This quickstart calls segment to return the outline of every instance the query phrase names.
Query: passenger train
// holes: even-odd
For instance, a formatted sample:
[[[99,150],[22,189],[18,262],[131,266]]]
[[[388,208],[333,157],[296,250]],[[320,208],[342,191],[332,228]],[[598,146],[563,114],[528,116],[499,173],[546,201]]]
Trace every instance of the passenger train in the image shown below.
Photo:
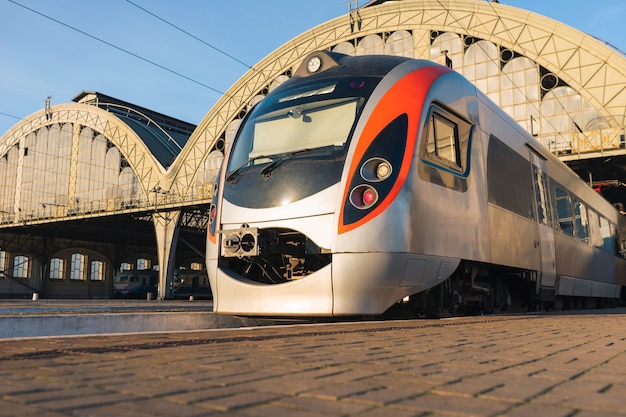
[[[516,308],[558,307],[576,300],[617,301],[626,282],[625,238],[626,222],[619,212],[457,72],[429,61],[387,56],[349,56],[320,50],[308,56],[290,79],[270,93],[246,115],[224,159],[211,209],[207,243],[207,266],[216,312],[252,316],[297,316],[304,317],[377,316],[391,310],[412,314],[471,314]]]

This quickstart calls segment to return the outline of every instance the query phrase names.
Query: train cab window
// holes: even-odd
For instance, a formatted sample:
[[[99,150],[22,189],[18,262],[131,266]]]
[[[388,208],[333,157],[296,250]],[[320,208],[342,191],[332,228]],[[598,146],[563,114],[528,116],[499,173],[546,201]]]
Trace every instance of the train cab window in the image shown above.
[[[455,170],[461,170],[461,161],[459,149],[459,138],[457,125],[437,112],[432,112],[429,119],[426,146],[426,152],[429,158]]]
[[[570,197],[568,193],[562,188],[557,186],[555,189],[556,196],[557,212],[559,223],[560,229],[562,232],[571,236],[574,236],[574,223],[572,214],[572,210]]]
[[[468,158],[470,146],[470,139],[472,128],[472,123],[451,110],[448,110],[442,103],[433,103],[430,110],[424,129],[422,153],[422,158],[430,165],[450,171],[456,174],[467,174],[468,168]]]
[[[576,232],[576,236],[581,240],[587,242],[589,238],[587,211],[586,206],[576,198],[573,198],[574,215]]]
[[[436,113],[432,113],[429,128],[426,145],[426,150],[429,155],[446,161],[453,164],[455,167],[460,168],[460,157],[458,154],[458,140],[457,125]]]

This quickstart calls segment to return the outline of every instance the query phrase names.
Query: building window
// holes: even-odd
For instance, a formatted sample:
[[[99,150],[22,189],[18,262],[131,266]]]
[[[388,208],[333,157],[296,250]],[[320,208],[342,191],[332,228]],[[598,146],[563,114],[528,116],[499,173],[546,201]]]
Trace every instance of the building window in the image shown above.
[[[75,280],[85,280],[85,268],[86,256],[82,254],[78,253],[73,253],[71,260],[71,264],[70,279]]]
[[[120,267],[120,271],[126,271],[133,270],[134,268],[133,264],[128,263],[126,262],[122,263],[121,263]]]
[[[102,261],[97,260],[91,262],[90,273],[90,280],[97,281],[102,281],[104,278],[104,262]]]
[[[29,269],[30,265],[29,258],[26,256],[19,255],[14,258],[13,277],[16,278],[29,278]]]
[[[65,260],[61,258],[53,258],[50,262],[50,269],[49,278],[52,279],[60,280],[64,278],[65,268]]]
[[[3,250],[0,250],[0,279],[6,277],[7,255],[7,252]]]
[[[151,268],[151,262],[149,259],[141,258],[139,259],[137,259],[137,270],[150,270]]]
[[[192,262],[190,266],[190,269],[196,271],[204,270],[203,269],[203,264],[199,262]]]

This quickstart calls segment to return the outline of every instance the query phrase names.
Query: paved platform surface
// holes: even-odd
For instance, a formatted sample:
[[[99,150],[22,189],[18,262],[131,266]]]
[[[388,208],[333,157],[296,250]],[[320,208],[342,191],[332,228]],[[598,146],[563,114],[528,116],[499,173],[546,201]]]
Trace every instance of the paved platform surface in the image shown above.
[[[551,314],[490,316],[462,319],[349,323],[247,328],[177,333],[26,339],[0,340],[0,416],[103,416],[128,417],[151,416],[345,416],[530,416],[581,417],[626,415],[626,309]]]

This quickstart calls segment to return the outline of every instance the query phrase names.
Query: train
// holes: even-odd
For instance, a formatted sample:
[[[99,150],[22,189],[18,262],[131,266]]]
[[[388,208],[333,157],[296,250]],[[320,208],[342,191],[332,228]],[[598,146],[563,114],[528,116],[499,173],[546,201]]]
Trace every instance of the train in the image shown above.
[[[122,270],[115,274],[113,285],[113,298],[139,298],[144,299],[148,297],[148,293],[152,297],[156,297],[158,293],[158,284],[159,282],[158,271],[154,270]],[[168,292],[168,297],[175,299],[206,299],[211,299],[212,295],[206,271],[189,269],[176,269],[174,272],[174,277]]]
[[[210,210],[207,237],[206,266],[213,294],[214,312],[247,316],[288,317],[377,317],[396,311],[410,316],[475,314],[517,310],[547,309],[618,304],[626,278],[626,223],[623,215],[457,71],[430,61],[384,55],[352,56],[319,50],[307,56],[289,79],[272,91],[246,114],[224,156]]]

